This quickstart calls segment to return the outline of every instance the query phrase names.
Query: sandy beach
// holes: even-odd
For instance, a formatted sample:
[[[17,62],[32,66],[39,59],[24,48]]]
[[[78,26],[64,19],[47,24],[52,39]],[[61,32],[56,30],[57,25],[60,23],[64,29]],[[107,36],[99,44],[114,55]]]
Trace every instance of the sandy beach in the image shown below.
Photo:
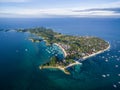
[[[64,48],[62,48],[62,46],[56,43],[53,43],[57,46],[60,47],[63,52],[65,57],[67,56],[67,54]]]
[[[70,73],[71,72],[64,70],[67,69],[69,67],[80,64],[83,64],[81,63],[80,63],[76,61],[74,62],[76,63],[72,63],[65,67],[57,66],[53,67],[55,66],[47,66],[41,67],[41,66],[38,68],[43,69],[50,69],[48,68],[58,69],[64,72],[64,73],[69,75]],[[53,43],[57,46],[60,47],[63,52],[65,57],[67,56],[67,54],[64,48],[62,48],[62,46],[56,43]]]
[[[86,60],[86,59],[94,56],[102,53],[110,49],[110,43],[109,45],[106,49],[102,50],[99,51],[90,55],[86,56],[83,57],[83,61]]]
[[[50,69],[48,68],[58,69],[62,71],[66,74],[69,75],[71,73],[65,70],[66,68],[67,67],[55,66],[56,67],[52,66],[47,66],[41,67],[41,66],[38,68],[43,69]]]
[[[65,68],[69,68],[69,67],[77,65],[81,65],[83,64],[77,61],[74,62],[76,63],[72,63],[65,67]]]
[[[91,54],[87,56],[84,56],[82,61],[86,60],[86,59],[94,56],[102,53],[110,49],[110,45],[108,41],[109,46],[106,48],[106,49],[98,51],[98,52]],[[61,48],[62,52],[63,51],[65,58],[67,55],[67,54],[64,48],[62,48],[62,46],[56,43],[53,43],[56,45]],[[70,64],[70,65],[71,66],[73,66],[79,63],[77,62],[73,63],[75,64]],[[68,64],[68,66],[66,66],[66,67],[70,66]]]
[[[86,56],[83,57],[83,61],[84,60],[88,58],[92,57],[98,54],[100,54],[110,49],[110,43],[109,45],[106,49],[102,50],[99,51],[90,55]],[[64,48],[62,48],[62,46],[56,43],[53,43],[56,45],[61,48],[62,52],[63,51],[65,58],[67,55],[67,54]],[[109,43],[109,42],[108,41],[108,43]]]
[[[82,65],[83,64],[77,61],[74,62],[76,63],[72,63],[67,66],[64,67],[58,66],[53,67],[55,66],[47,66],[41,67],[41,66],[38,68],[43,69],[50,69],[48,68],[58,69],[64,72],[64,73],[69,75],[70,73],[71,72],[64,70],[75,65],[79,65],[78,64]],[[86,59],[94,56],[98,54],[100,54],[110,49],[110,43],[109,46],[105,49],[92,54],[87,56],[84,56],[82,61],[86,60]],[[62,46],[56,43],[53,43],[56,45],[61,48],[61,49],[63,52],[66,58],[67,54],[64,48],[60,47]]]

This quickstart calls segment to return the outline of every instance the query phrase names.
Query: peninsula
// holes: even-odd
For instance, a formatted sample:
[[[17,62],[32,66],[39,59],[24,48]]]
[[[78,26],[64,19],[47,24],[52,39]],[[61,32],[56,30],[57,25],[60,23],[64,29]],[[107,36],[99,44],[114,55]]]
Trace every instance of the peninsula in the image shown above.
[[[56,32],[55,33],[52,29],[48,29],[43,27],[39,27],[39,28],[22,29],[18,29],[18,32],[29,32],[36,35],[36,36],[40,36],[42,39],[31,38],[29,39],[33,42],[37,42],[44,41],[46,42],[46,45],[53,45],[53,44],[57,46],[63,51],[64,55],[64,59],[62,60],[61,60],[56,56],[51,57],[50,61],[45,63],[40,66],[40,69],[51,68],[57,68],[63,71],[64,73],[69,74],[71,73],[67,70],[67,68],[77,64],[81,64],[80,61],[82,61],[88,58],[89,57],[90,57],[103,52],[109,49],[110,48],[110,44],[104,40],[100,38],[91,36],[80,36],[66,35]]]

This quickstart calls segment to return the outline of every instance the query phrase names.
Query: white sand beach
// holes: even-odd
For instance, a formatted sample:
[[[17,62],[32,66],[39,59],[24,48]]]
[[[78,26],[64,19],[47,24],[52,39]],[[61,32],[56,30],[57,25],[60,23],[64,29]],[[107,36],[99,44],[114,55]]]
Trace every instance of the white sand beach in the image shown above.
[[[87,60],[86,59],[94,56],[102,53],[110,49],[110,43],[109,45],[106,49],[102,50],[99,51],[90,55],[86,56],[83,57],[83,60]]]
[[[41,67],[41,66],[38,68],[43,69],[47,69],[52,68],[50,69],[54,68],[52,69],[58,69],[64,72],[64,73],[69,75],[71,73],[65,70],[66,68],[67,67],[55,66],[47,66]]]
[[[64,48],[62,48],[62,46],[56,43],[53,43],[57,46],[60,47],[63,52],[65,57],[67,56],[67,54]]]
[[[82,65],[83,64],[77,61],[74,62],[76,63],[72,63],[67,66],[64,67],[58,66],[53,67],[55,66],[47,66],[41,67],[41,66],[38,68],[42,69],[46,69],[51,68],[58,69],[64,72],[64,73],[69,75],[71,73],[68,71],[66,71],[66,69],[75,65],[79,65],[78,64]],[[102,50],[99,51],[90,55],[86,56],[83,57],[83,61],[86,60],[86,59],[96,55],[104,52],[110,49],[110,43],[109,45],[106,49]],[[64,48],[62,48],[62,46],[56,43],[53,43],[56,45],[61,48],[62,52],[63,51],[65,58],[67,55],[67,54]]]

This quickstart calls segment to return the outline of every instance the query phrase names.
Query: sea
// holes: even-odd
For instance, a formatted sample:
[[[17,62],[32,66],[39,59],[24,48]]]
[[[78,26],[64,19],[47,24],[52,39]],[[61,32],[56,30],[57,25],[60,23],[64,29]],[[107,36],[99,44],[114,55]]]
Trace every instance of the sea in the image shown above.
[[[120,90],[120,18],[0,18],[0,90]],[[76,65],[68,69],[71,73],[70,75],[66,75],[61,71],[57,69],[48,69],[40,70],[39,67],[40,65],[49,61],[50,57],[56,54],[62,57],[63,53],[60,49],[60,48],[55,46],[47,47],[44,42],[38,43],[33,43],[27,39],[33,35],[27,32],[23,33],[19,32],[16,32],[16,29],[21,28],[29,28],[42,27],[40,26],[53,29],[54,31],[69,35],[84,36],[93,36],[101,38],[109,42],[111,47],[110,48],[110,49],[98,55],[89,58],[82,62],[82,65]]]

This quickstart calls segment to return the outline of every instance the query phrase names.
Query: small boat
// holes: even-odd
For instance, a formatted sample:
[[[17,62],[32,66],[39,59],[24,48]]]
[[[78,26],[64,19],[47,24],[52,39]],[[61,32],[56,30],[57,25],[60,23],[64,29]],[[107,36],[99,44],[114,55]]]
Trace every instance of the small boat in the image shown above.
[[[113,84],[113,87],[116,88],[117,88],[117,85]]]
[[[106,74],[107,77],[111,76],[109,75],[111,74]]]
[[[116,65],[114,66],[117,68],[120,66]]]
[[[106,76],[107,75],[103,75],[101,76],[105,78]]]
[[[28,51],[28,49],[25,49],[25,51]]]

